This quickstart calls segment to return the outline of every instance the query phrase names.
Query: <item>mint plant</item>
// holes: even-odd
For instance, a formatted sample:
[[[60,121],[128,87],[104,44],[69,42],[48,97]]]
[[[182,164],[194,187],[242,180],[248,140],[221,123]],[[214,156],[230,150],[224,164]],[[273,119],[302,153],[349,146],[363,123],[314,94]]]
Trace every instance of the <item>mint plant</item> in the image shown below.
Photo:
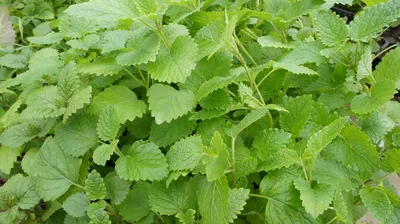
[[[388,176],[400,171],[400,104],[392,99],[400,88],[400,49],[394,45],[380,50],[379,37],[384,30],[397,23],[400,17],[400,0],[376,1],[361,1],[284,0],[254,1],[172,0],[57,0],[5,0],[0,8],[0,191],[0,223],[87,223],[96,224],[119,223],[182,223],[186,224],[261,223],[354,223],[369,211],[380,224],[400,223],[400,201],[398,189],[393,186]],[[351,22],[329,10],[335,4],[364,6]],[[382,61],[373,67],[373,61],[382,56]]]

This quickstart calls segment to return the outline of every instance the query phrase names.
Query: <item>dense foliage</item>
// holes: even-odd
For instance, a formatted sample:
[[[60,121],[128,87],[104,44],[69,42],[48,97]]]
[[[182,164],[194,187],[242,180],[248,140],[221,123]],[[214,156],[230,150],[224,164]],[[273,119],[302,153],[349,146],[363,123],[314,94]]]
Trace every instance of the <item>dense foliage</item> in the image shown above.
[[[400,223],[400,195],[387,178],[391,173],[400,171],[400,103],[391,100],[400,87],[400,49],[394,45],[382,51],[378,43],[380,33],[400,18],[400,0],[355,2],[364,7],[350,22],[329,10],[334,4],[351,5],[352,0],[271,0],[267,1],[185,0],[5,0],[0,8],[0,174],[3,185],[0,189],[0,223],[88,223],[95,224],[118,223],[201,223],[205,224],[242,223],[300,224],[313,223],[353,223],[368,211],[381,223]],[[375,67],[372,62],[384,55],[382,61]]]

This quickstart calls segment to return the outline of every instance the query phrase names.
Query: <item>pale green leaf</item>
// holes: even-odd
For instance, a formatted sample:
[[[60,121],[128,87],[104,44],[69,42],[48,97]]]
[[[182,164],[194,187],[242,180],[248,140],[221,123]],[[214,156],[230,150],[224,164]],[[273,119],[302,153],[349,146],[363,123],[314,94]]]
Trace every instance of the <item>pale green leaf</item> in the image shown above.
[[[371,7],[365,9],[360,12],[349,25],[349,33],[352,40],[366,42],[373,38],[377,37],[380,32],[387,26],[391,23],[396,21],[400,16],[400,1],[396,0],[388,1],[388,2],[375,5]]]
[[[197,54],[197,45],[191,37],[187,36],[178,36],[169,48],[163,46],[160,51],[156,58],[156,62],[150,62],[148,65],[148,70],[152,78],[159,81],[171,83],[184,82],[191,73],[195,66],[195,62]]]
[[[205,148],[205,152],[206,154],[203,158],[203,163],[206,167],[205,170],[208,181],[214,181],[224,176],[224,171],[230,168],[229,153],[225,144],[219,132],[215,131],[210,143],[210,148]]]
[[[51,32],[43,36],[37,36],[27,37],[27,39],[30,43],[35,44],[45,45],[48,44],[58,44],[63,38],[63,36],[59,33]]]
[[[100,38],[97,34],[91,34],[86,36],[82,39],[73,39],[66,42],[68,45],[75,49],[83,50],[86,51],[97,43],[99,42]]]
[[[106,196],[107,192],[106,187],[104,183],[103,179],[99,173],[96,170],[92,170],[92,172],[88,174],[87,178],[85,182],[86,195],[89,197],[87,198],[91,200],[104,199]]]
[[[294,74],[298,74],[313,75],[317,75],[319,74],[315,71],[304,66],[293,64],[288,63],[284,62],[275,62],[274,64],[273,62],[273,67],[275,70],[282,69],[286,70]]]
[[[345,167],[334,161],[325,161],[321,159],[318,159],[316,165],[313,170],[312,175],[313,180],[316,180],[318,183],[331,185],[333,186],[337,186],[342,189],[348,191],[353,189],[358,186],[352,182],[352,177],[350,173],[345,169]]]
[[[197,192],[196,190],[199,206],[199,211],[202,217],[202,222],[205,224],[222,223],[226,223],[229,209],[229,190],[228,182],[225,177],[223,177],[217,180],[210,182],[204,177],[198,180],[200,181],[197,184]]]
[[[248,148],[244,147],[237,147],[239,148],[235,148],[235,158],[236,174],[238,179],[239,179],[248,175],[256,170],[258,163],[258,162],[257,158],[253,156]]]
[[[346,23],[346,21],[334,13],[329,11],[320,11],[317,16],[315,20],[316,20],[315,26],[318,31],[318,36],[322,43],[328,46],[336,46],[347,40],[348,33],[348,29]]]
[[[90,220],[89,224],[111,224],[111,221],[109,220],[109,216],[107,212],[105,211],[106,203],[105,201],[99,201],[91,203],[88,207],[87,214],[91,220]]]
[[[165,122],[169,123],[172,120],[182,116],[188,113],[194,106],[194,95],[191,91],[183,90],[179,91],[170,86],[159,84],[152,85],[147,94],[149,98],[148,100],[149,104],[149,108],[153,117],[155,117],[156,124],[161,124]]]
[[[371,48],[369,47],[368,46],[365,50],[364,54],[362,55],[357,67],[357,81],[370,76],[371,74],[372,76],[372,59]]]
[[[258,151],[258,156],[261,161],[258,167],[258,170],[263,170],[267,171],[277,169],[283,167],[287,167],[295,163],[298,158],[297,154],[294,150],[287,147],[287,146],[291,141],[291,134],[284,131],[280,129],[270,129],[266,130],[263,130],[263,132],[255,136],[254,140],[253,145]]]
[[[246,206],[246,201],[249,197],[250,190],[249,189],[237,188],[233,188],[235,189],[230,189],[229,194],[229,202],[228,213],[226,218],[229,223],[233,223],[234,221],[244,208],[245,204]]]
[[[312,188],[302,179],[298,179],[293,182],[295,186],[300,192],[300,196],[303,205],[308,213],[309,213],[315,218],[324,212],[329,206],[334,196],[336,188],[329,185],[322,184],[318,184]]]
[[[377,141],[382,138],[395,127],[395,123],[387,116],[381,113],[377,112],[374,112],[364,118],[361,118],[358,122],[359,125],[362,131],[364,131],[373,141]]]
[[[97,23],[96,21],[88,19],[84,17],[80,17],[74,16],[67,14],[66,14],[61,17],[59,26],[58,27],[59,30],[62,35],[67,37],[78,38],[86,35],[86,34],[95,32],[101,28]]]
[[[282,106],[287,109],[290,113],[282,112],[280,113],[280,117],[279,122],[280,126],[286,131],[291,132],[296,138],[300,133],[303,129],[306,123],[310,116],[312,108],[312,95],[304,95],[294,98],[289,98]]]
[[[0,65],[3,66],[16,69],[19,68],[23,68],[25,67],[27,62],[27,58],[25,55],[19,54],[5,54],[5,55],[0,57]]]
[[[104,141],[109,141],[114,139],[117,135],[119,128],[119,119],[117,111],[112,107],[110,106],[103,109],[103,110],[100,115],[99,118],[97,125],[97,131],[99,138],[103,140]]]
[[[193,224],[195,221],[195,215],[196,211],[192,209],[188,209],[186,212],[186,213],[181,212],[175,215],[177,216],[174,217],[178,218],[181,223],[186,224]]]
[[[109,144],[103,144],[99,146],[94,150],[93,157],[93,162],[99,165],[105,166],[106,162],[109,160],[110,160],[112,153],[113,155],[114,150],[117,146],[117,142],[119,141],[114,141]]]
[[[170,148],[166,155],[168,162],[170,171],[171,170],[177,171],[182,170],[193,170],[197,165],[201,159],[204,147],[202,143],[201,137],[197,135],[194,135],[181,140],[177,142],[172,146]]]
[[[132,33],[127,41],[126,45],[126,49],[116,57],[116,61],[120,64],[126,66],[133,65],[137,65],[150,62],[155,62],[157,54],[158,54],[160,46],[160,37],[152,30],[147,27],[143,27],[136,30]]]
[[[277,38],[273,36],[262,36],[257,39],[257,41],[261,46],[262,47],[267,47],[282,48],[291,49],[295,46],[289,43],[282,43],[282,41]]]
[[[98,44],[99,47],[102,48],[102,54],[108,53],[117,50],[124,49],[127,41],[130,37],[133,34],[129,31],[125,30],[110,30],[112,31],[108,31],[104,32],[101,36],[101,39]],[[119,63],[118,58],[117,59],[117,63]]]
[[[130,188],[131,184],[131,182],[123,179],[118,176],[116,172],[111,172],[105,176],[104,181],[105,184],[107,189],[107,194],[106,199],[111,199],[111,202],[116,205],[120,204],[126,197]]]
[[[90,222],[90,218],[88,216],[84,216],[77,218],[72,216],[68,214],[65,216],[64,223],[62,224],[86,224]]]
[[[371,88],[371,94],[367,95],[366,93],[362,93],[354,97],[351,102],[351,107],[352,111],[358,114],[364,114],[369,113],[376,110],[381,106],[388,102],[394,95],[397,92],[395,84],[393,81],[386,80],[382,80],[376,82]]]
[[[15,148],[21,146],[32,139],[36,137],[44,137],[51,129],[55,123],[55,119],[48,119],[44,120],[36,120],[26,121],[20,124],[15,125],[10,127],[3,132],[0,136],[0,143],[4,146]]]
[[[400,75],[399,77],[398,72],[400,69],[400,65],[399,61],[400,55],[400,48],[396,48],[387,53],[382,59],[382,61],[377,65],[375,71],[374,69],[373,75],[377,81],[384,80],[389,80],[395,82],[396,84],[397,89],[399,89],[400,87]]]
[[[98,144],[98,140],[96,126],[97,121],[96,117],[92,115],[83,114],[76,114],[64,124],[60,124],[56,127],[55,132],[55,140],[60,148],[67,154],[75,157],[84,155],[87,151],[94,147]]]
[[[73,115],[75,113],[80,109],[84,108],[85,105],[90,103],[90,100],[92,96],[92,88],[93,87],[89,86],[85,88],[79,91],[78,91],[68,99],[67,104],[66,110],[65,110],[63,118],[63,122],[65,123],[69,117]]]
[[[79,176],[79,172],[80,166],[82,162],[80,159],[74,158],[68,155],[57,145],[55,140],[51,137],[48,137],[41,148],[36,160],[36,164],[34,168],[36,183],[36,190],[38,194],[42,197],[44,201],[55,200],[66,192],[70,187],[72,185],[78,182]]]
[[[130,18],[132,19],[137,17],[138,13],[135,2],[128,0],[90,0],[90,1],[83,3],[73,5],[69,7],[65,12],[74,16],[83,17],[90,19],[101,20],[111,20],[126,19]]]
[[[188,119],[190,117],[187,115],[182,117],[181,117],[171,121],[170,123],[164,123],[158,126],[154,121],[151,127],[149,140],[154,143],[160,147],[165,147],[170,145],[174,143],[182,138],[186,137],[194,131],[196,127],[196,122]],[[164,134],[168,131],[168,135]]]
[[[264,107],[253,110],[249,113],[241,120],[239,124],[235,125],[231,130],[231,135],[234,139],[235,138],[246,128],[263,117],[269,112],[269,108],[265,107]]]
[[[334,140],[331,145],[330,145],[324,149],[325,153],[340,163],[342,163],[348,170],[352,172],[353,176],[358,177],[362,179],[367,179],[377,170],[379,161],[377,152],[371,141],[368,136],[355,126],[346,126],[342,131],[339,137]]]
[[[87,62],[83,64],[79,64],[78,67],[78,71],[81,73],[90,74],[103,75],[105,76],[118,74],[123,68],[123,66],[117,63],[115,59],[113,58],[98,58],[91,62]]]
[[[116,162],[115,170],[116,170],[119,176],[127,180],[135,181],[142,180],[161,180],[167,176],[168,172],[168,165],[166,159],[162,153],[155,144],[150,142],[141,140],[134,143],[129,149],[127,153],[119,158]]]
[[[121,123],[125,123],[127,119],[128,120],[133,121],[137,117],[142,117],[142,115],[146,110],[146,104],[142,101],[137,99],[136,94],[125,86],[119,85],[113,86],[107,88],[93,98],[88,110],[92,113],[99,115],[101,114],[103,109],[109,106],[113,107],[117,112]]]
[[[170,184],[167,189],[164,183],[157,182],[153,182],[150,188],[149,195],[149,200],[152,211],[156,212],[162,215],[172,215],[176,214],[185,210],[187,204],[189,199],[187,193],[188,195],[187,182],[182,179],[179,181],[175,181]]]
[[[313,63],[320,64],[326,60],[325,57],[320,54],[320,51],[325,48],[324,47],[322,43],[318,41],[313,41],[315,42],[305,42],[301,43],[301,45],[295,48],[283,58],[283,59],[279,61],[284,64],[301,65],[307,63]]]
[[[222,34],[221,30],[223,29],[223,24],[219,21],[215,21],[217,22],[210,23],[207,25],[202,27],[196,34],[194,39],[198,46],[200,50],[198,53],[197,58],[200,59],[204,57],[209,56],[210,57],[217,47],[219,45]]]
[[[377,188],[364,188],[359,191],[361,199],[364,204],[368,209],[372,213],[373,217],[382,222],[385,222],[389,217],[392,211],[390,200],[387,194],[383,191]]]
[[[10,174],[10,170],[14,167],[14,164],[17,160],[21,153],[21,148],[11,148],[4,145],[0,146],[0,170],[5,173],[8,174]]]
[[[17,174],[8,179],[6,183],[0,188],[0,195],[6,194],[10,194],[14,198],[13,205],[15,205],[22,209],[28,209],[32,208],[39,203],[40,199],[36,192],[35,187],[35,183],[32,177],[25,177],[21,174]]]
[[[80,217],[85,216],[87,210],[90,203],[90,202],[86,194],[80,192],[72,195],[65,200],[62,206],[63,209],[70,215],[74,217]]]
[[[135,183],[122,203],[116,206],[118,212],[123,218],[125,220],[132,222],[136,222],[148,215],[150,212],[149,199],[148,194],[149,196],[149,183],[145,182],[139,182],[141,181]]]

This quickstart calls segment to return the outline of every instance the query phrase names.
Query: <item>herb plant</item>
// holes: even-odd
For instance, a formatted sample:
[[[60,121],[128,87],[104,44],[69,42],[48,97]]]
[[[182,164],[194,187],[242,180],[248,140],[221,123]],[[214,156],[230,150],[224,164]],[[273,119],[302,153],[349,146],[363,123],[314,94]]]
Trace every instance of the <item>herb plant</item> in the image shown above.
[[[389,180],[389,175],[400,170],[400,103],[391,100],[400,88],[400,49],[394,45],[381,51],[378,43],[380,34],[400,18],[400,0],[370,1],[350,22],[329,10],[335,4],[352,5],[352,0],[271,0],[267,1],[189,0],[53,0],[5,0],[0,8],[0,174],[3,185],[0,189],[0,223],[88,223],[95,224],[118,223],[199,223],[208,224],[241,223],[301,224],[312,223],[354,223],[368,211],[381,223],[400,223],[400,204],[399,193]],[[382,62],[372,64],[383,55]]]

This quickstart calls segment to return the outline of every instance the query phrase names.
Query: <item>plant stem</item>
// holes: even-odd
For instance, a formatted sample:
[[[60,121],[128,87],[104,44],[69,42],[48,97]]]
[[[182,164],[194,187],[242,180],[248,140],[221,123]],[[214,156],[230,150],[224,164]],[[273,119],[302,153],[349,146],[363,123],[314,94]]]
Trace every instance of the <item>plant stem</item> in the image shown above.
[[[336,219],[337,217],[336,216],[328,222],[326,223],[329,224],[333,223]]]
[[[128,69],[124,68],[123,69],[124,71],[133,78],[133,79],[146,88],[145,84],[130,72]]]
[[[235,42],[243,51],[246,55],[252,62],[254,65],[258,65],[257,64],[254,59],[245,48],[238,38],[236,34],[234,34],[234,38]]]
[[[263,82],[275,71],[277,70],[273,69],[268,73],[266,73],[268,74],[264,76],[257,85],[258,88],[262,83]]]
[[[393,45],[392,45],[386,48],[373,57],[373,61],[374,60],[380,56],[384,53],[388,51],[393,48],[397,47],[397,45],[395,44]]]
[[[72,183],[73,185],[86,191],[86,188],[81,185],[76,183]]]
[[[138,65],[136,65],[136,69],[138,70],[139,75],[140,75],[143,82],[145,86],[146,90],[148,89],[149,85],[146,81],[146,80],[141,70]]]
[[[234,137],[232,137],[231,148],[232,164],[232,169],[231,167],[232,173],[232,180],[233,178],[232,184],[233,189],[236,185],[237,177],[236,173],[235,158],[235,142],[236,138]]]
[[[267,200],[271,200],[271,198],[270,197],[258,194],[249,194],[250,197],[255,197],[262,198]]]

